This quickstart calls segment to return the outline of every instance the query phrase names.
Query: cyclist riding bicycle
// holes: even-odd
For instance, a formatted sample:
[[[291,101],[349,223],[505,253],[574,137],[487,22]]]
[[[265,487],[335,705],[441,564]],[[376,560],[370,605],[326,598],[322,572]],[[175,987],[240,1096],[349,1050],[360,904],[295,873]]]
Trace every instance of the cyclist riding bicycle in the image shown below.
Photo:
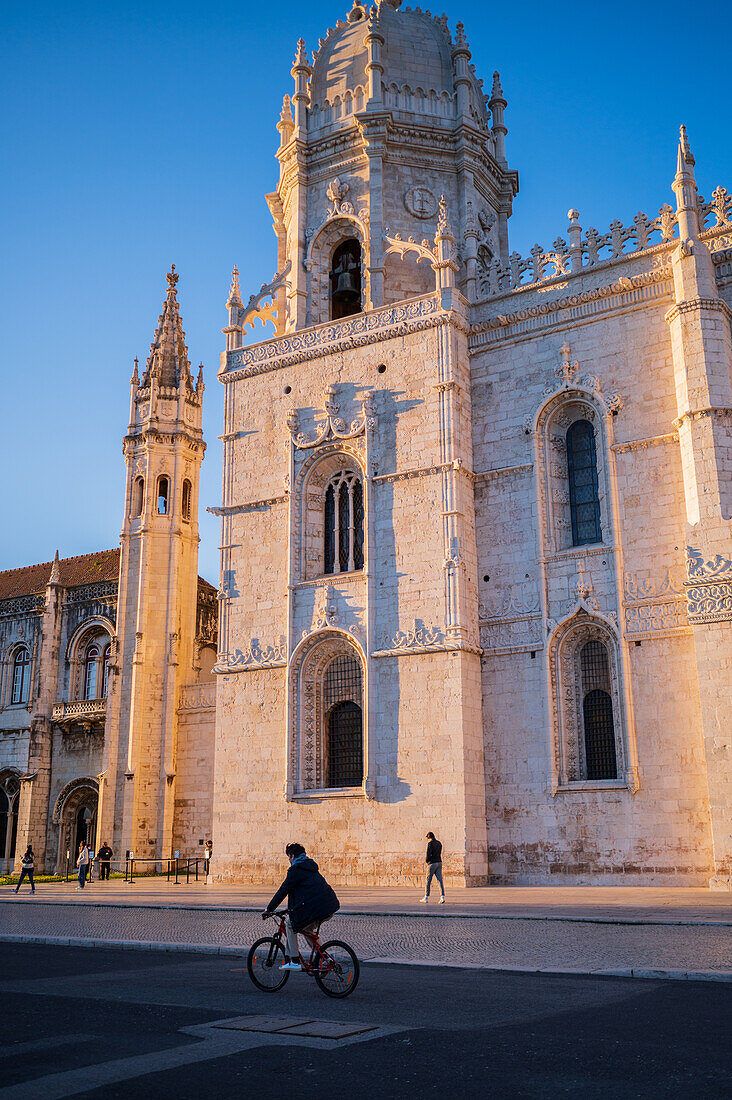
[[[297,933],[303,931],[309,931],[319,924],[331,918],[340,908],[340,903],[334,891],[319,872],[318,864],[307,856],[304,847],[298,843],[290,843],[285,850],[290,862],[290,867],[284,880],[263,914],[263,919],[267,919],[287,895],[289,912],[285,919],[287,942],[287,955],[281,970],[301,970]]]

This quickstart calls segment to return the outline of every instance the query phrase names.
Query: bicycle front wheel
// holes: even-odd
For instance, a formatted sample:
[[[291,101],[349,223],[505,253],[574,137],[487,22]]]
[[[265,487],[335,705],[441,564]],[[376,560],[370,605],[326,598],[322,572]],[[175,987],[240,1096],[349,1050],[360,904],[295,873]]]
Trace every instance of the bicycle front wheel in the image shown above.
[[[341,941],[330,941],[321,947],[320,967],[314,976],[319,987],[327,996],[336,998],[345,997],[354,991],[359,980],[360,968],[358,960],[352,949],[345,943]]]
[[[265,992],[276,992],[284,986],[289,977],[289,972],[280,969],[285,960],[285,954],[281,943],[272,937],[267,937],[257,940],[251,947],[247,961],[247,969],[251,980],[258,989]]]

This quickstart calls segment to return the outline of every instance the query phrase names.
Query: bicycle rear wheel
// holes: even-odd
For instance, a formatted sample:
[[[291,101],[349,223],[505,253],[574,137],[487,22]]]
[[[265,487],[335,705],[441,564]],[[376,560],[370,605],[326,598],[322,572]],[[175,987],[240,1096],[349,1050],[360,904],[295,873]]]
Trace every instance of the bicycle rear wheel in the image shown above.
[[[360,974],[360,968],[358,960],[352,949],[345,943],[341,941],[330,941],[321,947],[320,969],[314,975],[317,983],[320,988],[327,996],[337,998],[348,996],[356,987]]]
[[[284,986],[290,976],[288,971],[283,972],[280,968],[285,961],[285,954],[281,943],[272,937],[265,937],[256,941],[251,947],[247,961],[247,968],[250,978],[257,988],[265,992],[276,992]]]

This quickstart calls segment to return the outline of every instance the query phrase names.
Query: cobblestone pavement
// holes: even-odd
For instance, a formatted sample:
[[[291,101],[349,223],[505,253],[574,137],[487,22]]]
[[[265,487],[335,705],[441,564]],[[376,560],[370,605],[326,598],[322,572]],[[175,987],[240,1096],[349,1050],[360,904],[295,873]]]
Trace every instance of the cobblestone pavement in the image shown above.
[[[345,912],[444,916],[452,915],[494,916],[562,920],[594,920],[686,923],[732,923],[732,893],[699,888],[563,886],[537,886],[448,888],[448,905],[444,908],[436,906],[436,891],[428,908],[419,903],[423,891],[418,887],[367,887],[337,886],[337,892]],[[103,884],[95,882],[82,896],[75,889],[76,881],[38,884],[38,899],[67,905],[100,903],[119,905],[262,910],[282,879],[263,885],[183,883],[177,886],[163,877],[136,877],[132,887],[118,879]],[[11,899],[11,887],[0,887],[0,902]]]
[[[583,972],[623,969],[687,971],[723,971],[732,975],[732,933],[729,927],[712,925],[612,924],[477,917],[339,914],[324,928],[325,938],[347,938],[363,960],[421,961],[533,970],[553,969]],[[85,938],[115,942],[147,942],[245,948],[272,926],[253,912],[91,905],[60,905],[24,897],[0,903],[0,935]]]

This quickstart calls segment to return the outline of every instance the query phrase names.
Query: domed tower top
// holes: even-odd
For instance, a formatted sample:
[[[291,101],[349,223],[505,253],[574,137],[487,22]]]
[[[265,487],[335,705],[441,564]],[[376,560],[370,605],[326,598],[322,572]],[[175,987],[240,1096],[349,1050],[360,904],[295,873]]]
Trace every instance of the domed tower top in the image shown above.
[[[329,29],[310,60],[300,39],[293,66],[294,94],[285,98],[278,126],[280,175],[277,191],[267,196],[278,237],[280,271],[289,263],[286,328],[298,328],[398,301],[434,289],[433,273],[425,265],[384,255],[384,230],[421,239],[435,236],[439,198],[445,196],[459,251],[467,233],[480,263],[488,264],[495,254],[508,259],[507,222],[518,186],[517,174],[508,169],[505,157],[504,100],[496,72],[491,96],[485,95],[475,72],[462,23],[451,34],[446,17],[401,6],[400,0],[383,0],[369,7],[356,0],[346,18]],[[466,288],[463,274],[462,290],[472,296],[474,284]]]

